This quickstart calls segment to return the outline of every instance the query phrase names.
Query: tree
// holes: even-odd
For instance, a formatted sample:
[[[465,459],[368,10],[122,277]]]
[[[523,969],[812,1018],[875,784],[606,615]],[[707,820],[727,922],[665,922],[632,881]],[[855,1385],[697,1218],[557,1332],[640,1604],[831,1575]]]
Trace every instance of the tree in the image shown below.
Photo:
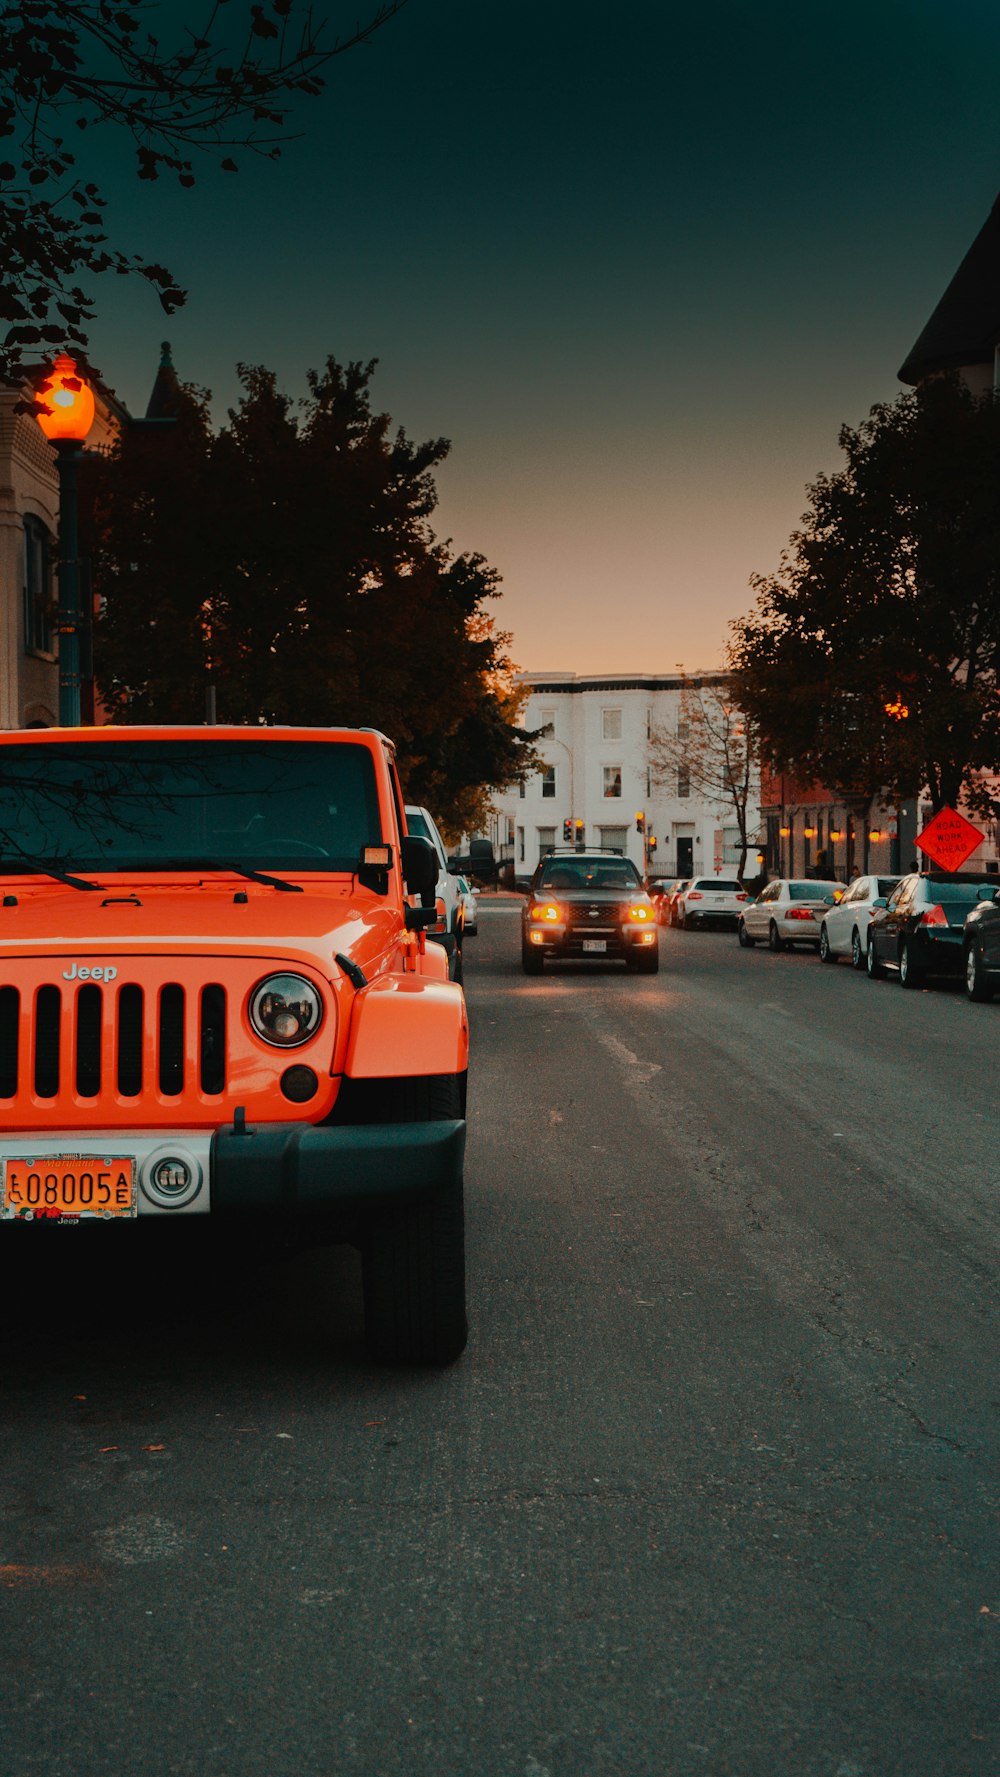
[[[649,749],[653,782],[675,784],[679,775],[686,776],[690,792],[716,806],[722,815],[734,817],[742,849],[737,874],[743,880],[750,843],[748,813],[759,794],[759,756],[755,731],[735,702],[730,684],[704,681],[683,675],[676,732],[659,725],[651,731]]]
[[[879,793],[902,799],[926,786],[935,811],[964,797],[973,810],[996,806],[996,787],[989,779],[1000,767],[1000,405],[991,395],[976,399],[957,379],[940,378],[871,411],[868,421],[839,435],[847,464],[809,487],[811,503],[775,575],[755,577],[756,607],[734,625],[729,655],[738,700],[764,736],[772,763],[808,781],[822,781],[860,808]]]
[[[169,269],[109,246],[104,221],[105,198],[79,166],[75,143],[94,128],[113,128],[131,138],[138,179],[151,182],[166,173],[186,188],[195,184],[193,155],[211,153],[225,172],[237,172],[234,149],[278,157],[293,101],[322,93],[325,68],[333,58],[369,39],[407,0],[387,0],[345,37],[326,42],[326,27],[301,0],[261,0],[222,12],[225,0],[205,0],[205,23],[191,30],[166,0],[8,0],[0,11],[0,230],[5,258],[0,321],[10,324],[0,348],[0,380],[19,381],[24,349],[71,344],[78,358],[87,354],[86,324],[96,312],[82,281],[110,272],[141,277],[154,287],[167,314],[183,304],[186,296]],[[173,48],[154,35],[148,23],[172,33]]]
[[[497,627],[488,607],[499,595],[499,577],[479,553],[454,556],[429,527],[437,498],[432,473],[450,449],[443,438],[415,444],[370,405],[369,387],[376,365],[329,360],[321,373],[309,373],[307,398],[295,405],[265,368],[239,366],[243,396],[219,435],[213,433],[205,394],[178,386],[173,429],[124,433],[114,456],[89,461],[84,543],[104,613],[95,627],[95,667],[104,700],[116,721],[201,721],[211,683],[222,721],[375,724],[396,739],[407,796],[434,809],[452,838],[482,825],[490,787],[503,788],[535,767],[531,741],[516,726],[523,695],[514,685],[508,635]]]

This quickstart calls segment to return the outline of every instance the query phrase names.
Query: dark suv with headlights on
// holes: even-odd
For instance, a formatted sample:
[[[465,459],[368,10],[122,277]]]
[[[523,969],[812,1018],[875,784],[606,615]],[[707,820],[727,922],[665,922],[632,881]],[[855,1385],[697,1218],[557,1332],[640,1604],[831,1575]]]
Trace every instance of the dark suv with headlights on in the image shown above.
[[[541,861],[531,879],[522,917],[522,965],[526,974],[541,974],[546,958],[622,959],[631,970],[656,974],[659,964],[655,909],[633,862],[615,853],[554,851]]]
[[[867,942],[867,971],[870,978],[879,978],[888,971],[896,972],[902,986],[915,989],[930,975],[960,976],[965,966],[964,940],[966,919],[980,903],[991,902],[998,886],[997,877],[979,873],[950,874],[939,871],[926,874],[910,874],[902,878],[887,900],[878,897],[873,903]]]

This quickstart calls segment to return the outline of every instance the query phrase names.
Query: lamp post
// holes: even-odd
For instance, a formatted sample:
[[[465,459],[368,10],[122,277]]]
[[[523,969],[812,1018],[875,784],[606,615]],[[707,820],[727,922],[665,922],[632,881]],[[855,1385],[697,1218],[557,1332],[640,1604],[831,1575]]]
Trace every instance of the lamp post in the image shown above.
[[[38,392],[38,398],[49,411],[37,414],[39,425],[56,450],[59,492],[59,574],[57,627],[59,636],[59,722],[61,726],[80,726],[80,628],[77,485],[77,468],[80,458],[80,447],[93,425],[95,403],[92,389],[77,371],[75,361],[64,353],[56,357],[51,374]]]

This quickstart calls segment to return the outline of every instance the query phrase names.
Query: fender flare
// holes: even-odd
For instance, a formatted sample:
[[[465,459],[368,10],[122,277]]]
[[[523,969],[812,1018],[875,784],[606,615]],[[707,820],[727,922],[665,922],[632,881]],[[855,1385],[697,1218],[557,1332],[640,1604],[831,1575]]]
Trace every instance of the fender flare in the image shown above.
[[[463,991],[458,984],[417,973],[392,973],[381,975],[353,997],[344,1076],[355,1079],[464,1073],[468,1065],[468,1020]]]

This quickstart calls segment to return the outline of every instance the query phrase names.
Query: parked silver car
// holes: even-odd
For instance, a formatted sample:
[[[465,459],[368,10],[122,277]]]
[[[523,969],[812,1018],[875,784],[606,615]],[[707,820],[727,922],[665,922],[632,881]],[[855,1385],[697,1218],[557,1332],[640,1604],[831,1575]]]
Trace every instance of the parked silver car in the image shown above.
[[[819,950],[819,923],[825,911],[840,900],[844,886],[834,881],[778,879],[768,883],[757,899],[744,908],[738,922],[738,939],[741,947],[752,947],[759,941],[766,941],[773,952],[785,951],[799,944],[808,944]]]
[[[863,971],[866,966],[867,934],[871,918],[872,904],[877,898],[887,898],[899,880],[899,876],[878,876],[864,875],[847,886],[840,901],[826,912],[821,919],[819,938],[819,956],[823,962],[833,964],[842,956],[849,954],[853,968]]]

